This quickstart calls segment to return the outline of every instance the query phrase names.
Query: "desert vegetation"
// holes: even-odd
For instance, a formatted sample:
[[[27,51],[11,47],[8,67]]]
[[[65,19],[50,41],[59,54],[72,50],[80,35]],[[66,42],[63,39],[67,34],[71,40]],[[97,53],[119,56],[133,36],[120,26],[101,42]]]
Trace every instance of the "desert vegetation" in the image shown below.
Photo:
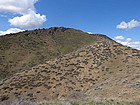
[[[46,60],[39,64],[35,61],[45,52],[37,52],[37,59],[35,56],[33,61],[37,63],[36,67],[32,62],[31,65],[34,66],[27,69],[21,70],[20,72],[12,71],[13,74],[11,74],[6,70],[8,77],[4,77],[0,82],[0,104],[11,102],[15,103],[14,102],[18,101],[24,102],[24,100],[31,102],[36,102],[30,104],[38,104],[37,102],[46,102],[42,105],[52,104],[56,104],[55,102],[61,102],[57,104],[67,105],[107,105],[105,104],[123,105],[127,104],[129,105],[134,104],[139,105],[140,84],[139,80],[140,74],[139,70],[140,60],[140,51],[122,45],[102,35],[88,36],[88,38],[85,38],[86,34],[80,31],[73,30],[74,36],[70,33],[72,29],[55,28],[51,28],[45,32],[50,34],[48,36],[54,39],[56,38],[55,43],[57,45],[68,45],[65,43],[68,43],[74,46],[78,40],[82,40],[82,42],[78,42],[76,46],[70,52],[66,50],[70,49],[68,48],[58,46],[63,50],[58,49],[61,53],[49,60]],[[69,33],[69,39],[65,38],[67,42],[60,41],[65,39],[62,38],[68,35],[62,35]],[[41,30],[35,30],[34,34],[37,34],[46,29]],[[20,67],[25,67],[30,65],[30,63],[25,63]],[[85,43],[87,41],[89,45],[82,46],[81,43]],[[82,38],[84,38],[85,42],[77,35],[83,35]],[[73,45],[71,41],[72,37],[75,40]],[[54,34],[59,32],[60,29],[61,29],[60,34]],[[9,63],[13,63],[12,59]],[[16,100],[22,98],[23,100]],[[28,31],[27,31],[23,33],[28,33]],[[38,36],[39,39],[42,36]],[[49,47],[49,51],[50,49],[53,47]],[[52,53],[49,53],[51,57]],[[52,52],[56,50],[52,50]],[[94,42],[91,41],[94,40]]]
[[[53,27],[55,28],[43,29],[37,29],[33,31],[26,31],[14,34],[12,34],[4,36],[0,36],[0,79],[6,78],[9,77],[18,72],[20,72],[26,69],[26,70],[36,65],[45,63],[47,61],[58,56],[63,55],[70,52],[78,49],[82,47],[92,43],[97,40],[97,38],[81,31],[72,29],[71,28],[57,27]]]

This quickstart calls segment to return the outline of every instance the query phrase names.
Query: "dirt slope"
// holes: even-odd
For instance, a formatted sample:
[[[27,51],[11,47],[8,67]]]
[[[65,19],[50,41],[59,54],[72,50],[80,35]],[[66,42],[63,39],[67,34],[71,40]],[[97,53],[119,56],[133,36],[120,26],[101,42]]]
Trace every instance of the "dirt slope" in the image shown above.
[[[4,78],[7,78],[18,72],[20,72],[26,69],[29,69],[34,66],[40,64],[42,64],[49,60],[58,56],[66,54],[76,50],[82,47],[90,44],[97,41],[99,38],[96,37],[96,35],[90,35],[82,31],[69,28],[59,27],[52,27],[54,28],[44,29],[39,29],[31,31],[27,31],[14,34],[4,35],[5,36],[0,36],[0,80]]]
[[[6,101],[10,101],[19,98],[23,98],[38,101],[48,100],[52,100],[59,99],[57,100],[76,99],[92,99],[94,100],[98,98],[101,99],[109,99],[120,100],[135,101],[140,99],[140,51],[127,47],[123,46],[120,44],[113,42],[109,40],[103,40],[87,46],[80,49],[71,53],[56,58],[34,67],[30,70],[24,70],[23,72],[14,74],[11,78],[7,79],[3,79],[0,83],[0,97],[5,97],[5,100],[1,101],[2,103]]]

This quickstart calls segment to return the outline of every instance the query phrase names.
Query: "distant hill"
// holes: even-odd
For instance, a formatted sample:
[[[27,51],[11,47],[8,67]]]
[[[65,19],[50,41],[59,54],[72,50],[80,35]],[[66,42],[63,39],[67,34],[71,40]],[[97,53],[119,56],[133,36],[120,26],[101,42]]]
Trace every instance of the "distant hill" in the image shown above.
[[[18,72],[29,69],[34,66],[40,64],[42,64],[49,60],[58,56],[66,54],[76,50],[84,46],[88,45],[97,41],[101,39],[101,37],[105,37],[107,36],[91,35],[89,34],[81,31],[70,28],[58,27],[51,27],[53,28],[45,29],[39,29],[31,31],[26,31],[14,34],[4,35],[5,36],[0,36],[0,80],[4,78],[7,78]]]
[[[46,101],[59,100],[83,99],[96,100],[96,99],[103,100],[108,100],[108,99],[120,101],[138,101],[140,98],[140,51],[129,47],[124,46],[112,40],[106,36],[102,35],[89,35],[86,33],[76,30],[72,29],[58,28],[53,28],[45,30],[38,30],[29,32],[24,32],[17,35],[15,40],[24,39],[24,47],[21,47],[20,43],[16,44],[9,48],[7,48],[5,44],[4,50],[8,53],[8,50],[15,49],[14,51],[18,51],[15,46],[19,46],[20,50],[24,56],[20,58],[22,62],[26,63],[28,66],[32,60],[32,59],[36,59],[36,66],[33,65],[25,67],[17,65],[22,68],[22,72],[16,73],[11,75],[11,77],[1,80],[0,85],[0,97],[4,97],[2,102],[9,101],[13,100],[17,98],[22,98],[37,101],[41,101],[48,100]],[[1,37],[5,40],[13,38],[14,39],[15,35]],[[18,59],[17,52],[13,59]],[[39,57],[44,54],[48,54],[41,58]],[[30,69],[24,69],[32,66],[35,66]],[[31,51],[31,58],[28,51]],[[29,33],[34,33],[35,35],[30,35]],[[36,33],[44,33],[45,34],[35,34]],[[38,54],[32,52],[41,52]],[[10,68],[6,70],[9,72]],[[25,52],[22,52],[24,48]],[[52,53],[48,53],[49,50]],[[35,43],[35,39],[37,40]],[[42,42],[46,42],[45,44]],[[43,46],[47,45],[47,47]],[[10,50],[10,54],[12,53]],[[27,33],[29,34],[26,36]],[[58,56],[55,58],[53,57]]]

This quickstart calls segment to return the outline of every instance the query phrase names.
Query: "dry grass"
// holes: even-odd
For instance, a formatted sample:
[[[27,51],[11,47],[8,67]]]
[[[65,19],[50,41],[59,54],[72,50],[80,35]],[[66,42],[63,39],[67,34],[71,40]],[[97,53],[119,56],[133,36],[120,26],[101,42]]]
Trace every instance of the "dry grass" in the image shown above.
[[[58,56],[42,64],[35,66],[30,69],[26,69],[22,71],[0,81],[0,98],[2,99],[0,103],[2,103],[14,100],[18,98],[24,98],[25,100],[40,101],[38,102],[46,101],[50,102],[56,100],[74,100],[72,99],[80,100],[78,99],[85,100],[91,100],[96,102],[96,100],[114,100],[118,102],[124,101],[125,102],[137,102],[136,104],[140,104],[136,100],[139,100],[140,90],[140,51],[123,46],[109,39],[105,38],[102,39],[102,35],[101,37],[102,41],[97,42],[83,47],[77,50],[64,55]],[[52,34],[53,31],[49,31],[53,38],[58,38],[56,43],[60,42],[63,45],[67,45],[59,39],[67,35],[56,37],[54,33]],[[66,40],[68,41],[74,35],[70,34],[68,35],[73,35]],[[79,33],[79,31],[74,30],[74,33]],[[63,52],[71,47],[69,47],[64,50],[62,46]],[[75,36],[76,42],[79,37]],[[105,103],[96,103],[99,104],[107,104]],[[72,103],[73,104],[77,104],[76,102]],[[95,37],[99,37],[97,34]],[[67,30],[66,33],[70,31]],[[88,38],[84,40],[89,40]],[[80,32],[81,34],[84,32]]]
[[[0,93],[2,95],[8,95],[9,99],[6,100],[12,100],[18,97],[24,97],[30,100],[39,100],[37,101],[49,100],[47,101],[58,99],[58,100],[65,99],[63,100],[72,99],[96,99],[96,97],[103,99],[123,100],[127,100],[131,101],[138,100],[140,92],[139,87],[139,74],[140,74],[139,70],[140,60],[138,56],[140,52],[123,46],[117,43],[113,45],[106,41],[102,41],[85,47],[74,52],[67,54],[63,56],[60,56],[45,63],[46,64],[41,64],[32,68],[32,70],[25,70],[21,73],[17,73],[9,79],[6,79],[2,81]]]
[[[84,46],[92,43],[96,41],[97,38],[81,31],[68,28],[58,27],[60,28],[55,27],[54,28],[46,29],[40,29],[32,31],[27,31],[14,34],[6,35],[4,36],[0,36],[0,80],[5,78],[9,77],[18,72],[20,72],[26,69],[26,70],[36,65],[45,63],[47,61],[58,56],[63,55],[70,52],[78,49]]]

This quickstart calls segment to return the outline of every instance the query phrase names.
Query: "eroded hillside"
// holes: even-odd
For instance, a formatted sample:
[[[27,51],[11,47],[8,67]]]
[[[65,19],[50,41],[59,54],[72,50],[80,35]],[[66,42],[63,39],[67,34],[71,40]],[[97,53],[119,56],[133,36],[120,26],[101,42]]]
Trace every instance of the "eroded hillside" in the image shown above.
[[[139,100],[140,96],[140,51],[127,47],[123,46],[120,44],[114,42],[112,43],[109,41],[100,41],[93,44],[89,45],[71,53],[56,58],[34,67],[30,70],[24,70],[23,72],[14,74],[11,78],[7,79],[3,79],[0,84],[0,96],[6,98],[1,102],[9,101],[13,100],[17,98],[23,98],[38,101],[48,100],[48,101],[57,99],[60,100],[65,99],[63,100],[70,99],[94,99],[98,98],[103,99],[110,99],[121,100],[134,101]]]
[[[69,28],[59,27],[52,27],[54,28],[44,29],[39,29],[32,31],[26,31],[14,34],[4,35],[5,36],[0,36],[0,80],[4,78],[7,78],[18,72],[20,72],[26,69],[29,69],[34,66],[40,64],[42,64],[51,59],[64,54],[69,53],[78,49],[82,47],[95,42],[98,40],[100,40],[100,38],[97,38],[96,35],[90,35],[84,32],[77,30]]]

